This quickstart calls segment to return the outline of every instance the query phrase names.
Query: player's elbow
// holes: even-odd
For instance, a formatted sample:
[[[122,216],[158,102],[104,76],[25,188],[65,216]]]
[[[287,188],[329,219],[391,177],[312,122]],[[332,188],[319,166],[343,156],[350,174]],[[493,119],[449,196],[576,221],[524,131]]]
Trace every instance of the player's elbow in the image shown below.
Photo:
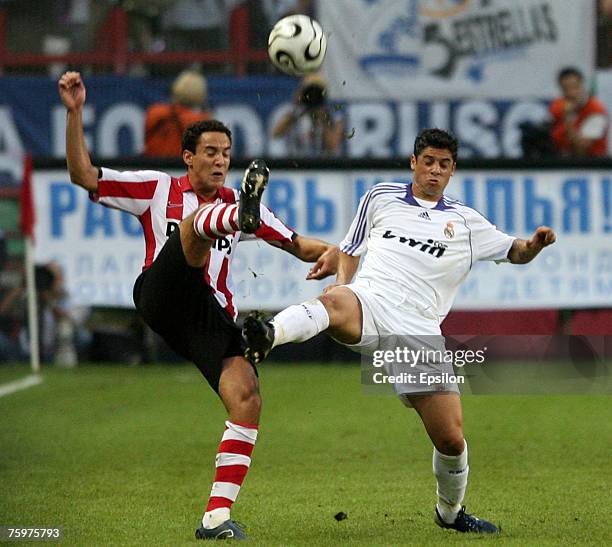
[[[69,169],[69,175],[71,183],[81,187],[90,192],[96,192],[98,187],[98,182],[97,169],[93,168],[90,170],[85,171],[78,169]]]
[[[86,180],[78,176],[79,175],[73,176],[71,174],[70,179],[71,183],[84,189],[89,191],[93,191],[95,190],[90,190],[91,184],[88,184]]]
[[[69,173],[70,182],[73,184],[81,186],[82,182],[82,175],[78,170],[74,169],[69,169],[68,173]]]

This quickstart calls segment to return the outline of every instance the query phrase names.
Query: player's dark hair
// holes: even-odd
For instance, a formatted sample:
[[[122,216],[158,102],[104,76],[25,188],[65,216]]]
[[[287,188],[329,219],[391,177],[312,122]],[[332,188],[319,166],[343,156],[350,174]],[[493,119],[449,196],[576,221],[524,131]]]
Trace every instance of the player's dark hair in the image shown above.
[[[457,162],[458,144],[458,139],[450,132],[435,128],[422,130],[416,137],[414,145],[414,156],[417,157],[428,147],[448,150],[451,154],[454,162]]]
[[[584,75],[580,70],[575,67],[569,67],[564,68],[559,71],[557,79],[558,83],[562,83],[560,82],[567,77],[572,76],[577,77],[580,81],[584,81]]]
[[[190,124],[184,131],[182,137],[182,150],[188,150],[195,154],[198,141],[201,135],[206,132],[219,132],[224,133],[228,136],[231,145],[232,138],[230,129],[221,122],[217,120],[202,120]]]

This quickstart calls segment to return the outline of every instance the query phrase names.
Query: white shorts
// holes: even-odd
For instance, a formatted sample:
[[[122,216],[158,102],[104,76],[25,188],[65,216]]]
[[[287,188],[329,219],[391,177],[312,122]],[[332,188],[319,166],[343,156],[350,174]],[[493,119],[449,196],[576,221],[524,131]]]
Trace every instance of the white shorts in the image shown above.
[[[429,316],[418,309],[413,303],[404,301],[399,304],[388,296],[377,290],[367,280],[361,280],[345,286],[355,294],[361,303],[362,313],[362,338],[357,344],[343,344],[347,347],[363,355],[362,364],[362,372],[365,365],[372,366],[372,357],[383,352],[396,351],[398,347],[411,349],[415,351],[422,350],[422,355],[439,355],[445,351],[445,345],[437,317]],[[438,360],[434,358],[420,361],[411,366],[403,362],[389,362],[380,367],[387,375],[397,378],[403,373],[426,374],[444,380],[454,377],[454,371],[451,363]],[[429,384],[419,380],[418,375],[415,381],[393,382],[393,389],[405,405],[411,406],[406,396],[436,392],[449,392],[460,393],[456,382],[450,381]]]

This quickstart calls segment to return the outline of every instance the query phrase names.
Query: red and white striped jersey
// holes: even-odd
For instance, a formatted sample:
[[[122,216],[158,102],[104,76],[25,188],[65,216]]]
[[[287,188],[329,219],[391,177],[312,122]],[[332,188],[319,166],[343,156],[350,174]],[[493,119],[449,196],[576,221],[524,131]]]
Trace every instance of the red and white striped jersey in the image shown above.
[[[178,228],[179,222],[197,210],[206,200],[195,193],[186,175],[179,178],[172,177],[166,173],[149,170],[121,172],[103,167],[98,184],[98,193],[90,196],[95,202],[133,214],[139,219],[144,231],[145,247],[145,258],[143,270],[147,269],[156,258],[171,233]],[[205,280],[211,287],[218,302],[235,318],[237,314],[234,298],[230,267],[237,245],[241,238],[241,231],[216,241],[211,249],[204,271]],[[271,242],[290,242],[295,233],[286,226],[265,206],[261,205],[260,211],[262,224],[254,235],[258,238]],[[207,201],[212,203],[234,203],[238,201],[240,191],[230,188],[221,188],[214,199]]]

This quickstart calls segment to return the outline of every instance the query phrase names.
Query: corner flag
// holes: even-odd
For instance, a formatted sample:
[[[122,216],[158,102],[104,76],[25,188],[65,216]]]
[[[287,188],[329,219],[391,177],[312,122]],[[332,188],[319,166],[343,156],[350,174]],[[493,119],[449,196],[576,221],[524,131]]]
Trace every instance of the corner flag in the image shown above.
[[[32,176],[33,168],[31,155],[27,154],[24,158],[23,172],[20,197],[20,213],[19,224],[25,243],[25,264],[28,316],[29,337],[31,366],[34,373],[37,373],[40,369],[39,330],[34,265],[34,249],[33,245],[34,239],[35,212],[34,208],[32,186]]]

